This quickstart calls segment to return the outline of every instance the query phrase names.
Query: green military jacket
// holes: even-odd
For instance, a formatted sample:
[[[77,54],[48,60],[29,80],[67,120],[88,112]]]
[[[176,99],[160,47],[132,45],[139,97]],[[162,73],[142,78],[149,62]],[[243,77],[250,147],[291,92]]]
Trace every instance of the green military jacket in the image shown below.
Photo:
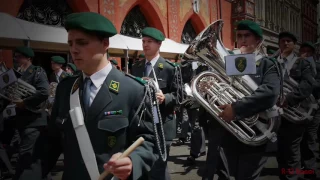
[[[38,66],[30,65],[27,69],[27,70],[23,72],[21,77],[20,77],[22,80],[36,88],[36,90],[37,90],[35,94],[24,99],[25,106],[34,109],[40,109],[39,112],[32,112],[26,109],[22,109],[16,108],[17,114],[15,117],[17,127],[20,128],[30,127],[45,126],[47,125],[47,115],[44,109],[42,109],[43,106],[48,97],[49,93],[49,85],[46,73],[42,68]]]
[[[154,70],[159,84],[159,87],[163,93],[165,97],[164,103],[160,104],[160,110],[162,117],[165,136],[166,140],[170,141],[176,137],[176,120],[173,114],[176,103],[176,94],[177,88],[174,80],[175,76],[175,69],[174,64],[168,61],[161,57],[159,58],[154,66]],[[141,60],[132,66],[131,74],[138,77],[144,77],[144,75],[146,60]],[[154,78],[152,70],[149,75],[150,78]]]
[[[272,107],[277,103],[278,97],[280,93],[280,75],[275,61],[265,57],[257,61],[256,66],[257,66],[257,70],[256,74],[249,76],[257,83],[258,87],[252,95],[243,98],[233,103],[232,102],[232,107],[236,116],[236,119],[241,119],[249,117],[264,111]]]
[[[289,106],[294,106],[296,105],[311,95],[313,90],[313,85],[315,81],[314,76],[310,62],[302,58],[298,58],[295,62],[291,70],[290,71],[290,77],[294,79],[295,81],[299,83],[298,87],[294,89],[295,90],[288,94],[287,93],[286,100],[287,101]]]
[[[59,77],[59,82],[63,80],[65,78],[71,75],[67,73],[68,72],[62,71],[61,75]],[[49,78],[50,83],[53,82],[57,82],[57,77],[56,79],[55,73],[52,73],[50,76],[50,80]]]
[[[127,76],[113,67],[105,80],[101,88],[92,103],[89,109],[89,113],[85,117],[85,124],[94,150],[100,174],[104,171],[103,167],[104,163],[108,162],[112,155],[119,152],[123,152],[127,148],[139,137],[143,137],[146,141],[134,151],[130,156],[133,166],[133,170],[130,179],[134,180],[143,179],[147,179],[146,175],[157,158],[154,140],[153,123],[152,117],[148,116],[140,121],[139,116],[133,117],[142,101],[144,95],[145,87],[131,77]],[[49,130],[52,136],[59,136],[57,129],[59,125],[64,134],[63,142],[64,148],[64,169],[63,180],[77,179],[78,180],[90,180],[90,178],[82,158],[77,139],[69,114],[70,106],[70,96],[71,90],[74,91],[79,88],[80,99],[82,99],[81,94],[83,87],[83,78],[81,74],[80,76],[71,76],[61,81],[58,86],[56,92],[55,103],[53,107]],[[110,115],[112,111],[117,111],[122,113]],[[72,85],[76,82],[76,87],[72,90]],[[106,178],[111,180],[111,177]]]

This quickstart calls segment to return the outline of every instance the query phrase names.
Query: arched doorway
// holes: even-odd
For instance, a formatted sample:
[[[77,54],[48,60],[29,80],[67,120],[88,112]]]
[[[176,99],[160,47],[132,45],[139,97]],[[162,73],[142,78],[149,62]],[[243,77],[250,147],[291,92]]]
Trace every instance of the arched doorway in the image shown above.
[[[73,12],[66,0],[24,0],[24,1],[19,10],[17,17],[24,20],[41,24],[60,27],[64,27],[65,20],[67,16]],[[52,56],[59,55],[63,57],[68,61],[68,54],[66,53],[47,52],[43,52],[35,50],[35,57],[33,60],[34,65],[42,66],[46,70],[48,77],[52,73],[50,57]]]
[[[134,37],[141,38],[142,36],[141,32],[143,28],[147,27],[149,25],[145,17],[141,11],[139,6],[134,6],[136,7],[132,8],[126,16],[122,24],[120,33],[124,35]]]
[[[141,38],[142,36],[141,32],[144,28],[149,26],[149,24],[141,11],[140,6],[134,6],[136,7],[132,8],[126,16],[122,24],[121,28],[120,33],[124,35],[137,38]],[[128,67],[130,70],[134,61],[133,59],[129,59],[129,63]],[[121,63],[124,67],[125,63],[125,59],[123,57],[121,60]]]
[[[195,30],[192,24],[191,19],[189,19],[186,23],[183,30],[181,37],[181,43],[188,44],[189,44],[194,40],[197,35]]]

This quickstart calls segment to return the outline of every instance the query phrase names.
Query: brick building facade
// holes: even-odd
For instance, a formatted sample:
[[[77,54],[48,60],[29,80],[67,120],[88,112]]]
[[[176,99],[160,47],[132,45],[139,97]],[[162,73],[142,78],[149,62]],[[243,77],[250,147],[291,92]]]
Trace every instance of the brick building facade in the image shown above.
[[[186,43],[188,40],[188,36],[194,36],[199,33],[208,25],[212,22],[218,19],[224,19],[224,27],[222,35],[223,40],[226,47],[232,49],[234,44],[231,34],[232,34],[231,9],[232,4],[230,1],[222,0],[202,0],[197,4],[199,12],[195,12],[194,8],[196,0],[57,0],[53,1],[49,0],[12,0],[10,4],[5,1],[0,1],[0,11],[4,12],[19,18],[40,23],[51,25],[62,26],[64,21],[58,22],[58,18],[62,19],[68,14],[74,12],[81,12],[88,11],[100,13],[112,21],[119,33],[130,34],[130,27],[123,27],[124,23],[130,11],[138,11],[145,20],[148,26],[156,27],[164,33],[166,37],[178,42],[182,42]],[[44,8],[43,5],[35,6],[36,3],[50,5],[50,2],[61,2],[57,5],[53,4],[42,12],[47,14],[34,18],[29,17],[31,13],[36,13],[36,8]],[[12,64],[12,50],[0,50],[0,60],[6,61],[8,65]],[[48,16],[52,18],[48,20],[44,19]],[[50,52],[54,54],[59,52]],[[54,13],[59,14],[54,16]],[[63,7],[58,10],[60,6]],[[133,29],[135,27],[131,25]]]

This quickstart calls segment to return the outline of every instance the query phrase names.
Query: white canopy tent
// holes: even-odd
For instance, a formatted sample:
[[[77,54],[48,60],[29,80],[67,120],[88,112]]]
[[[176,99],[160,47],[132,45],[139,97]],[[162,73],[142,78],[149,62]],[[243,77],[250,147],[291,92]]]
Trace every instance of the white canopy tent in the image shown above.
[[[27,45],[36,50],[46,51],[61,52],[68,52],[67,33],[65,29],[60,27],[54,27],[26,21],[17,18],[5,13],[0,13],[0,22],[3,26],[1,27],[0,34],[0,48],[14,48],[20,46]],[[110,44],[108,52],[113,56],[126,57],[135,57],[143,51],[142,46],[142,41],[138,38],[134,38],[118,34],[110,38]],[[161,54],[164,58],[173,59],[179,54],[183,53],[187,49],[188,45],[178,43],[172,40],[166,38],[162,45],[160,50]]]

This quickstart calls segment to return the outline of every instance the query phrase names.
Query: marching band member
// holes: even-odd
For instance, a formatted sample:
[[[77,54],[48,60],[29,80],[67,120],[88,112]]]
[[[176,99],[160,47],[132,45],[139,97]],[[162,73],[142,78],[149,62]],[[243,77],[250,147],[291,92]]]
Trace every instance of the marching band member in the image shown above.
[[[279,35],[279,40],[280,54],[277,59],[281,66],[283,74],[284,80],[286,80],[290,77],[299,83],[299,84],[296,90],[286,95],[285,100],[282,106],[294,106],[303,100],[311,95],[312,89],[312,84],[311,82],[313,78],[312,74],[312,70],[309,62],[297,57],[297,56],[294,52],[295,45],[298,39],[292,33],[288,32],[281,32]],[[282,117],[282,122],[278,132],[278,153],[277,157],[279,172],[279,176],[281,180],[292,180],[298,178],[298,173],[294,170],[301,169],[300,145],[305,128],[304,125],[294,123],[287,119]],[[293,168],[294,172],[288,172],[292,170]]]
[[[304,175],[305,178],[315,179],[316,177],[316,173],[315,173],[317,169],[316,164],[318,146],[317,143],[317,133],[320,121],[320,110],[318,109],[314,116],[312,120],[307,122],[306,127],[306,129],[303,136],[301,144],[301,153],[302,165],[304,168],[304,170],[309,170],[315,172],[313,173]],[[315,56],[315,46],[310,42],[305,42],[301,44],[299,51],[300,57],[304,57],[306,59],[305,60],[309,61],[312,68],[314,74],[318,75],[320,72],[319,62],[317,67]],[[313,94],[317,94],[317,90],[319,93],[319,83],[320,82],[316,81],[312,83],[313,85]]]
[[[219,107],[223,110],[219,115],[224,121],[229,122],[233,120],[241,119],[255,115],[272,107],[276,104],[280,91],[280,78],[275,61],[257,54],[260,45],[263,39],[262,30],[255,22],[248,20],[243,20],[238,23],[236,32],[237,44],[241,54],[254,53],[256,54],[256,61],[257,73],[249,76],[257,83],[258,87],[252,95],[244,97],[241,99],[231,104],[224,105]],[[228,176],[234,177],[237,180],[254,180],[259,179],[259,176],[267,160],[265,153],[267,145],[266,144],[258,146],[250,146],[241,142],[233,135],[223,127],[216,121],[209,121],[208,140],[209,138],[208,153],[206,164],[206,173],[203,179],[208,179],[212,180],[216,169],[220,179],[228,179]]]
[[[68,63],[66,68],[66,72],[70,75],[74,75],[77,71],[77,70],[76,66],[72,63]]]
[[[132,75],[139,77],[148,78],[155,78],[159,85],[160,90],[157,94],[157,98],[159,101],[160,106],[160,111],[162,116],[165,136],[166,141],[167,153],[169,156],[169,152],[172,141],[176,136],[176,120],[173,114],[174,108],[176,104],[176,86],[174,81],[175,69],[173,63],[161,57],[159,53],[160,47],[165,38],[162,32],[157,29],[148,27],[142,30],[142,42],[144,54],[146,59],[136,62],[133,66],[131,71]],[[163,163],[162,159],[158,159],[149,174],[151,180],[162,179],[169,180],[170,176],[167,169],[167,161]]]
[[[190,155],[187,158],[187,165],[194,165],[196,159],[202,156],[206,155],[205,133],[201,123],[201,119],[200,112],[202,108],[199,103],[192,99],[188,99],[183,103],[181,105],[182,116],[181,131],[181,136],[176,144],[184,144],[185,139],[187,139],[188,132],[190,126],[191,130]],[[191,81],[194,76],[195,75],[207,70],[208,70],[207,66],[201,65],[196,68],[194,64],[195,62],[189,62],[182,59],[181,66],[183,82],[188,84],[190,86]]]
[[[154,152],[153,129],[152,117],[146,114],[145,119],[139,120],[140,115],[135,115],[141,103],[144,96],[145,87],[142,81],[138,81],[135,77],[121,72],[115,69],[108,60],[106,52],[109,45],[109,38],[117,33],[116,29],[110,21],[100,14],[88,12],[70,14],[66,20],[65,27],[68,33],[68,43],[72,57],[78,69],[82,71],[82,75],[69,77],[61,81],[57,87],[55,103],[52,112],[50,127],[52,125],[51,133],[56,133],[59,124],[64,133],[64,171],[62,179],[67,180],[74,179],[83,180],[98,179],[97,177],[102,171],[107,170],[119,179],[146,179],[147,173],[151,168],[157,157]],[[144,143],[132,152],[129,157],[118,159],[123,151],[139,137],[143,137],[145,139]],[[71,117],[75,116],[69,115],[70,106],[75,107],[81,106],[83,112],[79,114],[77,119]],[[77,110],[74,107],[70,112]],[[84,153],[87,151],[92,151],[92,153]],[[112,179],[109,176],[105,179]]]
[[[17,165],[16,173],[13,179],[15,180],[22,179],[31,179],[40,180],[42,179],[41,168],[41,162],[42,154],[44,143],[42,138],[42,134],[43,130],[47,125],[47,115],[44,109],[41,109],[40,105],[46,101],[48,97],[48,92],[49,86],[46,73],[42,68],[38,66],[34,66],[32,63],[32,58],[34,57],[34,53],[32,49],[27,47],[18,47],[15,51],[14,57],[20,67],[21,77],[22,80],[36,88],[36,93],[22,101],[14,102],[16,105],[16,115],[14,118],[15,124],[18,131],[21,139],[19,147],[19,161]],[[33,110],[39,107],[39,112],[32,112],[25,107],[32,107]]]
[[[62,67],[66,62],[64,58],[60,56],[52,56],[51,59],[51,67],[54,72],[50,75],[49,83],[54,82],[55,82],[59,83],[62,79],[66,78],[69,74],[67,72],[63,71]]]

